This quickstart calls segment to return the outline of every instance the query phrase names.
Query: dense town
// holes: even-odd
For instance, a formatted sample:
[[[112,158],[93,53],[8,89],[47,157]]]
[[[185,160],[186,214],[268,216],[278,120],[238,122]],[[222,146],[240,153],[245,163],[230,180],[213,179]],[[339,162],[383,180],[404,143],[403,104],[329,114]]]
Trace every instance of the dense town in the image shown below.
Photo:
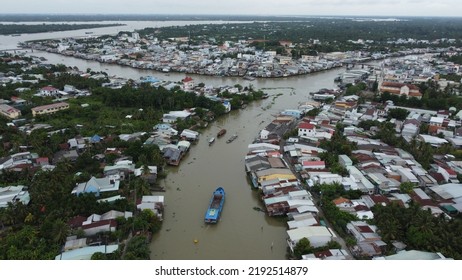
[[[324,89],[311,93],[311,100],[280,112],[264,129],[255,132],[258,136],[245,153],[245,168],[254,189],[262,199],[261,206],[254,209],[272,217],[282,215],[287,221],[287,241],[290,259],[461,259],[462,242],[456,231],[461,228],[462,168],[462,104],[460,100],[462,68],[446,58],[461,56],[458,48],[419,48],[396,54],[369,54],[362,52],[339,52],[303,57],[297,61],[272,51],[259,51],[244,42],[226,42],[221,46],[210,43],[194,46],[188,44],[188,37],[159,42],[155,37],[143,38],[134,32],[107,39],[90,38],[27,43],[24,47],[92,60],[166,72],[172,71],[217,76],[240,76],[248,79],[281,77],[304,74],[349,65],[337,79],[339,89]],[[99,72],[49,64],[43,58],[5,54],[1,56],[0,84],[3,88],[0,103],[2,125],[0,170],[3,185],[0,191],[0,257],[6,259],[146,259],[150,256],[145,244],[160,229],[164,208],[164,195],[152,195],[152,191],[164,191],[155,181],[165,176],[164,165],[179,166],[182,159],[199,139],[202,129],[224,114],[244,108],[248,103],[268,97],[263,91],[238,85],[215,87],[196,82],[189,75],[180,81],[163,81],[148,75],[136,81]],[[371,59],[382,59],[379,65],[367,65]],[[292,42],[281,42],[289,49]]]
[[[150,195],[152,191],[164,191],[156,182],[159,177],[165,176],[163,169],[164,164],[178,166],[192,144],[199,140],[200,130],[217,117],[230,111],[232,105],[237,109],[254,98],[263,98],[263,92],[237,86],[210,87],[203,84],[195,85],[191,76],[177,82],[161,81],[151,76],[147,76],[135,81],[102,73],[89,73],[73,68],[51,65],[36,57],[31,58],[6,54],[1,57],[2,68],[11,70],[1,74],[1,82],[5,89],[1,98],[0,113],[5,121],[2,127],[2,139],[3,147],[0,168],[4,182],[15,182],[17,178],[29,178],[22,181],[33,185],[10,185],[2,188],[0,194],[2,233],[6,234],[18,224],[27,219],[26,225],[34,225],[55,211],[64,211],[59,209],[51,209],[49,197],[36,198],[40,185],[61,172],[68,173],[75,169],[75,176],[68,179],[76,183],[66,182],[67,193],[59,186],[49,187],[64,196],[78,204],[87,198],[92,206],[67,220],[58,220],[62,233],[56,241],[66,243],[59,244],[61,253],[54,259],[74,259],[89,258],[96,253],[110,254],[116,251],[128,258],[150,258],[147,249],[135,255],[119,250],[118,240],[124,240],[128,238],[138,246],[147,246],[140,238],[151,239],[151,234],[157,230],[162,220],[164,195]],[[103,94],[106,89],[111,96],[124,89],[152,92],[158,90],[157,95],[171,96],[175,94],[190,105],[201,104],[202,107],[185,108],[158,114],[140,109],[128,109],[126,114],[111,109],[106,112],[115,116],[96,116],[90,113],[98,107],[98,94]],[[26,249],[19,255],[5,248],[3,258],[12,259],[45,257],[28,254]],[[100,93],[92,92],[90,84],[98,85]],[[136,131],[134,124],[152,129]],[[138,108],[143,107],[150,100],[141,100]],[[53,80],[62,86],[57,88],[49,83]],[[243,96],[232,100],[222,96]],[[173,107],[158,101],[163,108]],[[119,95],[119,99],[106,102],[120,102],[123,97]],[[127,95],[127,102],[133,102],[131,95]],[[89,209],[96,209],[99,213],[89,213]],[[73,119],[69,122],[63,120],[67,116]],[[18,209],[17,204],[28,208]],[[133,124],[127,128],[127,121]],[[136,233],[138,238],[130,239]],[[31,246],[40,246],[32,242]]]
[[[298,59],[294,59],[290,54],[297,45],[290,41],[279,41],[280,46],[285,49],[283,54],[273,50],[260,50],[250,44],[255,40],[226,41],[222,44],[217,43],[213,38],[200,44],[191,44],[189,37],[177,37],[166,40],[160,40],[152,34],[142,38],[138,32],[123,33],[114,37],[99,37],[91,36],[80,38],[67,38],[60,40],[52,40],[28,42],[23,44],[24,47],[56,53],[68,56],[143,69],[150,69],[165,72],[182,72],[192,74],[219,76],[236,76],[248,79],[261,78],[276,78],[307,74],[339,67],[347,63],[359,63],[371,60],[405,55],[432,52],[440,52],[445,49],[433,47],[434,42],[423,42],[412,39],[391,41],[386,44],[401,44],[406,43],[425,44],[430,47],[409,49],[401,51],[384,53],[380,52],[373,53],[365,51],[331,52],[318,55],[303,55]],[[366,40],[357,40],[356,44],[367,44]],[[321,43],[316,40],[312,44]]]
[[[342,259],[363,258],[386,259],[435,259],[458,258],[457,249],[442,252],[444,244],[438,252],[429,251],[438,239],[425,234],[427,229],[437,236],[447,230],[442,228],[430,228],[437,218],[449,224],[458,218],[461,208],[459,201],[462,194],[460,181],[461,165],[459,152],[461,137],[460,109],[451,106],[448,110],[425,110],[417,108],[396,106],[390,99],[383,102],[365,101],[363,94],[377,85],[377,95],[397,98],[421,100],[425,93],[417,85],[434,81],[438,91],[447,90],[458,97],[461,83],[438,78],[439,73],[452,73],[460,76],[460,66],[442,61],[430,54],[386,61],[379,67],[371,70],[367,78],[355,69],[341,75],[340,80],[355,77],[354,84],[364,84],[364,90],[358,95],[341,95],[337,92],[322,90],[316,93],[319,99],[336,97],[329,105],[314,101],[301,104],[298,108],[285,110],[259,133],[259,143],[250,144],[246,162],[246,170],[251,178],[254,187],[260,189],[267,214],[271,216],[287,215],[287,232],[289,249],[300,259]],[[400,207],[412,210],[414,215],[423,215],[426,222],[414,234],[420,237],[400,236],[399,224],[389,229],[391,216],[385,218],[381,209],[386,207]],[[340,237],[346,241],[347,247],[337,243]]]

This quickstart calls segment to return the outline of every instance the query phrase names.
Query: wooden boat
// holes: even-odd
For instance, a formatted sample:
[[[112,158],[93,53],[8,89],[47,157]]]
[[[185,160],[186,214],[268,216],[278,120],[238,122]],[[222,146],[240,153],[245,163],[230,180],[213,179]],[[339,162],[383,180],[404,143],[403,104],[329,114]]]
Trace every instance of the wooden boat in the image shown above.
[[[226,133],[226,129],[222,129],[217,133],[217,137],[221,137],[222,136]]]
[[[251,81],[254,81],[255,79],[255,77],[249,76],[244,76],[243,79]]]
[[[231,138],[229,138],[226,142],[226,143],[230,143],[234,141],[238,136],[237,134],[233,134],[235,135],[231,136]]]
[[[224,203],[225,197],[225,192],[223,188],[222,187],[218,187],[213,193],[213,194],[210,201],[209,206],[206,212],[204,221],[206,222],[204,223],[217,223],[220,218]]]

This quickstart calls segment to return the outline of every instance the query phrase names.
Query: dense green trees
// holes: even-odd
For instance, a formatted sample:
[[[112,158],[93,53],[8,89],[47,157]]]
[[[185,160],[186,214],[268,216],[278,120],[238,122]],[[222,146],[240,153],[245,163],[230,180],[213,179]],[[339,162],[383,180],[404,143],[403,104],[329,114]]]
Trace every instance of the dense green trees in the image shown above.
[[[411,193],[414,188],[415,187],[417,186],[413,183],[409,182],[404,182],[400,184],[400,192],[403,193],[407,194]]]
[[[419,84],[420,91],[423,95],[421,99],[417,99],[416,97],[412,97],[408,98],[404,95],[400,96],[386,92],[382,93],[375,101],[384,102],[389,100],[393,101],[394,105],[416,108],[420,108],[432,110],[446,110],[450,107],[454,107],[458,110],[462,110],[462,100],[459,96],[455,95],[452,87],[447,87],[443,89],[440,89],[438,83],[432,80],[427,81],[429,82]],[[461,91],[460,90],[462,89],[460,85],[454,89]]]
[[[162,87],[154,88],[148,85],[145,85],[137,89],[127,86],[119,90],[114,90],[106,88],[99,88],[94,91],[94,95],[101,96],[104,105],[114,108],[153,108],[157,110],[157,115],[152,116],[158,119],[162,116],[162,112],[167,112],[171,110],[182,110],[186,108],[200,107],[211,110],[217,117],[224,114],[225,110],[221,103],[216,101],[213,101],[203,96],[198,96],[194,93],[181,91],[182,90],[172,91],[168,90]]]
[[[111,204],[98,202],[94,194],[82,194],[77,196],[70,193],[76,184],[87,181],[91,176],[101,176],[103,159],[94,156],[104,154],[107,147],[120,149],[124,156],[131,157],[138,167],[154,165],[161,171],[165,161],[157,145],[143,145],[148,135],[136,141],[123,141],[112,135],[116,134],[149,131],[159,120],[163,113],[169,110],[182,110],[186,108],[196,108],[197,115],[192,119],[193,123],[184,122],[178,126],[190,127],[196,120],[211,120],[225,113],[225,108],[221,102],[212,100],[204,96],[182,91],[177,88],[172,91],[143,85],[138,88],[127,86],[118,91],[101,87],[104,80],[84,79],[77,75],[66,74],[67,67],[60,65],[55,66],[34,68],[29,74],[41,74],[48,79],[30,87],[32,91],[20,95],[32,103],[24,109],[26,118],[30,116],[30,107],[49,103],[52,99],[33,97],[32,93],[41,87],[50,84],[61,89],[67,84],[92,91],[93,95],[69,100],[70,109],[56,113],[52,116],[45,115],[36,117],[34,122],[50,124],[57,131],[50,135],[46,129],[36,129],[29,135],[6,125],[7,120],[0,121],[0,131],[2,135],[0,154],[2,156],[21,151],[20,147],[27,146],[30,150],[50,159],[61,149],[60,145],[79,135],[90,136],[97,134],[105,138],[103,142],[88,145],[75,162],[63,161],[57,164],[55,169],[51,171],[25,169],[21,172],[3,171],[0,175],[0,183],[7,185],[16,185],[21,184],[27,186],[31,199],[27,206],[21,203],[11,203],[5,208],[0,208],[0,259],[51,259],[58,255],[66,237],[72,234],[83,237],[82,231],[70,229],[68,220],[78,215],[86,217],[92,214],[102,214],[110,210],[127,211],[135,211],[134,198],[151,193],[149,184],[138,177],[121,183],[120,194],[126,196],[128,200],[118,200]],[[131,239],[126,248],[125,259],[149,259],[148,238],[160,229],[161,222],[152,211],[145,210],[128,219],[118,219],[118,228],[116,232],[101,235],[104,240],[113,242],[126,239],[131,231],[140,235]],[[247,103],[262,97],[262,92],[242,88],[250,93],[241,95],[233,101],[237,104]],[[16,84],[1,92],[2,97],[7,98],[17,94],[14,89],[22,84]],[[109,255],[96,254],[94,259],[112,259],[121,257],[123,253],[119,252]],[[19,74],[24,71],[8,65],[4,62],[0,62],[0,68]],[[113,164],[115,157],[108,154],[106,164]],[[124,117],[129,114],[133,115],[132,120]],[[80,107],[85,103],[89,104],[89,108]]]
[[[29,190],[31,197],[30,205],[26,206],[21,203],[10,204],[7,208],[0,208],[0,248],[0,259],[50,259],[55,257],[69,234],[79,234],[79,232],[72,232],[67,223],[69,219],[77,215],[87,216],[94,213],[102,214],[110,210],[127,211],[132,211],[134,208],[133,204],[126,200],[120,200],[113,204],[97,202],[96,197],[92,194],[76,196],[70,193],[75,184],[71,165],[62,163],[54,171],[40,172],[36,173],[33,182],[29,182]],[[108,236],[108,240],[125,239],[131,229],[152,234],[160,229],[161,223],[151,210],[145,210],[133,218],[126,219],[117,219],[120,224],[115,237]],[[137,192],[141,195],[149,191],[140,188]],[[135,184],[142,184],[141,181]]]
[[[97,28],[114,26],[118,26],[122,24],[27,24],[29,25],[21,24],[0,24],[0,34],[3,35],[19,34],[26,33],[37,33],[50,32],[63,31],[84,29]]]
[[[405,109],[399,108],[393,108],[389,110],[388,111],[388,117],[390,118],[394,118],[400,120],[405,120],[407,116],[409,113],[409,111]]]
[[[388,206],[376,205],[373,209],[375,223],[378,227],[383,240],[389,244],[391,250],[390,242],[396,240],[402,241],[407,245],[409,250],[413,249],[434,252],[440,252],[447,257],[451,257],[455,259],[462,259],[462,237],[458,233],[462,228],[462,221],[459,219],[447,219],[442,215],[436,217],[431,214],[430,210],[422,210],[418,204],[411,202],[408,208],[402,207],[397,204],[392,204]]]
[[[325,246],[319,247],[313,247],[310,242],[307,238],[301,238],[294,247],[293,252],[294,257],[297,259],[301,259],[303,255],[314,253],[328,251],[326,250],[333,249],[341,249],[341,245],[337,242],[336,241],[332,241],[328,242]]]
[[[127,245],[125,246],[127,246],[125,254],[123,258],[125,260],[146,260],[150,259],[150,251],[147,245],[148,241],[146,237],[144,236],[136,236],[132,238],[131,238]]]
[[[319,197],[320,201],[320,205],[323,211],[325,217],[331,224],[334,230],[342,236],[346,236],[347,233],[346,226],[349,222],[354,221],[359,219],[356,216],[350,213],[340,210],[333,202],[333,200],[339,197],[342,197],[350,199],[356,199],[361,198],[362,192],[358,190],[352,190],[346,191],[342,185],[337,183],[332,184],[328,184],[316,185],[310,190]]]
[[[40,236],[40,232],[33,226],[26,225],[20,229],[13,232],[9,230],[5,233],[3,233],[4,237],[0,241],[0,259],[7,260],[28,260],[53,259],[59,252],[59,245],[55,244],[49,244],[45,239]]]
[[[333,20],[329,18],[311,18],[307,19],[297,18],[297,20],[282,22],[274,20],[269,22],[237,23],[223,24],[176,26],[160,28],[147,28],[140,31],[140,35],[154,35],[162,40],[175,37],[186,37],[190,36],[196,41],[200,41],[206,38],[214,38],[218,44],[225,41],[248,40],[255,40],[252,44],[259,49],[268,50],[274,50],[282,54],[288,51],[278,43],[282,40],[287,40],[292,42],[297,46],[289,51],[296,59],[302,55],[315,55],[319,52],[348,51],[362,49],[373,52],[384,52],[395,51],[415,47],[427,47],[421,43],[403,42],[399,44],[390,42],[402,38],[412,38],[418,40],[434,40],[444,38],[460,39],[459,35],[462,29],[462,20],[453,18],[434,18],[430,19],[418,18],[408,18],[404,20],[390,21],[359,21],[343,18],[337,18]],[[436,46],[449,46],[449,42],[441,39]],[[370,41],[366,45],[353,43],[359,39]],[[459,39],[450,44],[458,46],[462,43]]]
[[[364,83],[362,82],[355,85],[349,84],[346,86],[346,90],[344,95],[346,96],[353,95],[358,95],[361,91],[366,89],[367,87],[368,86]]]
[[[326,166],[330,168],[331,172],[339,174],[343,176],[347,176],[348,172],[345,168],[340,165],[338,161],[338,155],[344,155],[350,156],[352,151],[356,148],[356,144],[348,141],[339,127],[334,134],[330,140],[322,140],[319,146],[327,151],[320,154],[320,158],[326,162]]]
[[[310,241],[306,238],[303,238],[299,240],[294,248],[294,255],[297,259],[301,259],[301,256],[307,254],[313,253],[313,248],[311,245]]]

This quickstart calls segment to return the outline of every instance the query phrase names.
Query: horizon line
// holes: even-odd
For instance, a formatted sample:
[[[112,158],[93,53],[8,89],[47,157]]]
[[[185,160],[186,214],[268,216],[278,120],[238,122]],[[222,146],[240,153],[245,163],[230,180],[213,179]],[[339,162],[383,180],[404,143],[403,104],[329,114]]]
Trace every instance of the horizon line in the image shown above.
[[[248,17],[350,17],[373,18],[462,18],[462,16],[431,15],[357,15],[347,14],[343,15],[337,14],[330,14],[332,15],[324,14],[302,15],[296,14],[269,14],[265,15],[257,14],[211,14],[201,14],[193,13],[189,14],[181,13],[176,14],[172,13],[83,13],[79,12],[73,13],[38,13],[20,12],[22,13],[14,12],[1,12],[0,16],[62,16],[66,15],[83,16],[212,16],[231,17],[235,16]]]

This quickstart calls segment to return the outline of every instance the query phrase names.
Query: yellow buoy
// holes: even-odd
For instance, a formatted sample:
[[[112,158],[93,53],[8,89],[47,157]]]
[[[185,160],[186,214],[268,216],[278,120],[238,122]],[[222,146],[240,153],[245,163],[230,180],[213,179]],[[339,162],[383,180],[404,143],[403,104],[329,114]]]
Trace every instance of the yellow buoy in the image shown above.
[[[194,242],[196,245],[199,241],[196,239],[194,239],[193,243]]]

